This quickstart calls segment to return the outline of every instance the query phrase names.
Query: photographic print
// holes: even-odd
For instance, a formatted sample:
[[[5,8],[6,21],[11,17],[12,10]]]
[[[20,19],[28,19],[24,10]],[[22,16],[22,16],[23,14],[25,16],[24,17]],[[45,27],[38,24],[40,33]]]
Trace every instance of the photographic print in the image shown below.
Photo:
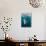
[[[31,14],[22,14],[21,19],[21,27],[31,27],[31,20],[32,22],[31,18],[32,18]]]

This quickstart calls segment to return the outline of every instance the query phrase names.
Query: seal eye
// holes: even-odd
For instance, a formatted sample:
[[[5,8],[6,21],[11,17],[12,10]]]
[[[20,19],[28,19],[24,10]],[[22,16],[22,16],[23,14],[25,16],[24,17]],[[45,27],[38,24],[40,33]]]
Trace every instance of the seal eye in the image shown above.
[[[34,8],[37,8],[41,6],[42,2],[41,0],[29,0],[29,4]]]

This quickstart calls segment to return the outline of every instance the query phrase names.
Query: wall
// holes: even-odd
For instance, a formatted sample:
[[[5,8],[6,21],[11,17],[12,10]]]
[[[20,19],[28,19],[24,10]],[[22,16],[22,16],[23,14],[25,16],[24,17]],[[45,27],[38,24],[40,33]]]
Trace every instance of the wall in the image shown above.
[[[11,38],[12,36],[14,40],[16,37],[17,41],[18,39],[21,40],[26,40],[30,38],[28,37],[32,37],[35,33],[36,34],[38,39],[40,40],[44,40],[45,39],[44,34],[44,26],[45,24],[44,17],[45,19],[44,15],[46,15],[45,11],[46,13],[46,9],[44,8],[37,8],[39,9],[35,8],[37,9],[34,8],[34,9],[29,5],[29,1],[27,0],[0,0],[0,17],[6,16],[7,17],[13,17],[12,27],[11,25],[10,31],[8,31],[8,32]],[[30,28],[21,28],[21,13],[28,13],[26,12],[32,13],[32,27]],[[0,38],[1,40],[3,38],[4,39],[1,35]],[[1,33],[5,34],[1,31],[0,35],[1,34],[2,35]]]
[[[44,18],[45,23],[44,24],[44,39],[46,39],[46,15]]]

